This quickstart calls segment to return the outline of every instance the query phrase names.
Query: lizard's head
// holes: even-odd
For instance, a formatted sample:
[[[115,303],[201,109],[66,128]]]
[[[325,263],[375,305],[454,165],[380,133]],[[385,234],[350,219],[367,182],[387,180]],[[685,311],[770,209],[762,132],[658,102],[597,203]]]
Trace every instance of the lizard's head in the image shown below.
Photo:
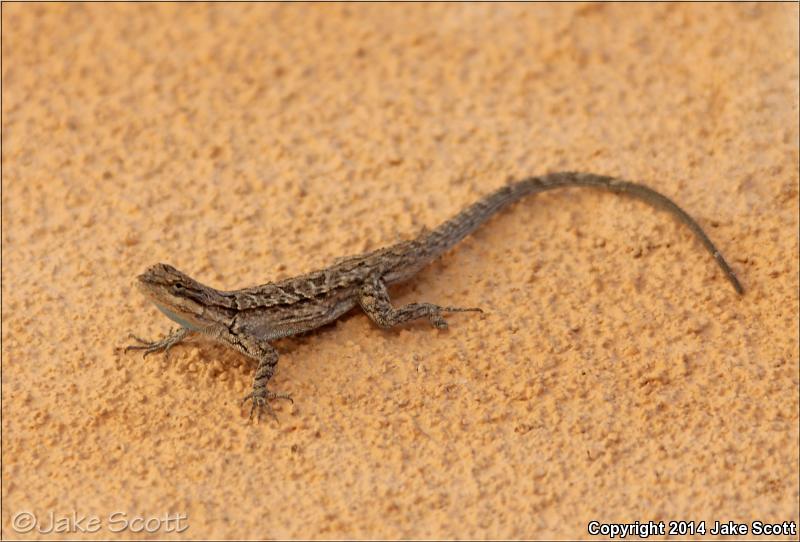
[[[137,285],[141,292],[147,297],[167,316],[184,327],[194,330],[202,330],[210,323],[206,315],[207,307],[217,304],[220,294],[215,290],[201,284],[168,264],[159,263],[150,267],[142,274],[137,277]]]

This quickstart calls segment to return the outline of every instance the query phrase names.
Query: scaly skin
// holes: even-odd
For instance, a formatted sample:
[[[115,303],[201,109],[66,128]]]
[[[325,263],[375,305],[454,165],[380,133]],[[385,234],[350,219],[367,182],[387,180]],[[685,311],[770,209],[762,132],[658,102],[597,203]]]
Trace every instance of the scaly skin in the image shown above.
[[[415,319],[426,318],[437,328],[447,328],[443,313],[481,310],[477,308],[443,307],[428,303],[414,303],[398,308],[392,306],[386,286],[407,280],[503,209],[526,196],[562,187],[592,187],[635,197],[653,206],[667,211],[688,226],[713,257],[738,294],[743,294],[743,289],[732,269],[696,221],[669,198],[643,185],[596,174],[563,172],[533,177],[505,186],[484,197],[435,229],[415,239],[363,254],[339,260],[330,267],[274,283],[232,291],[222,291],[203,285],[167,264],[156,264],[137,277],[139,289],[169,318],[180,324],[181,328],[160,341],[151,342],[133,337],[140,343],[127,348],[145,350],[144,354],[167,350],[192,334],[199,333],[233,348],[258,361],[252,392],[243,401],[252,400],[250,417],[265,408],[272,417],[276,417],[268,401],[275,398],[292,399],[287,393],[268,391],[267,384],[275,372],[278,356],[270,341],[316,329],[337,319],[358,305],[381,328],[390,328]]]

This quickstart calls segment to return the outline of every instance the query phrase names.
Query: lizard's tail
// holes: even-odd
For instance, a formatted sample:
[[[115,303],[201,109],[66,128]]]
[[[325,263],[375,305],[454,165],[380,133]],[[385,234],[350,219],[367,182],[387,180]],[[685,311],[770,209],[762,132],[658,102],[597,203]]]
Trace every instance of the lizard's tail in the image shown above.
[[[629,195],[644,201],[652,206],[666,210],[686,225],[695,235],[714,258],[739,295],[745,293],[734,272],[701,227],[692,217],[666,196],[644,185],[605,176],[587,173],[559,172],[525,179],[501,188],[470,206],[426,235],[420,241],[428,259],[432,259],[443,253],[471,233],[492,216],[509,205],[529,195],[563,187],[596,187],[616,193]]]

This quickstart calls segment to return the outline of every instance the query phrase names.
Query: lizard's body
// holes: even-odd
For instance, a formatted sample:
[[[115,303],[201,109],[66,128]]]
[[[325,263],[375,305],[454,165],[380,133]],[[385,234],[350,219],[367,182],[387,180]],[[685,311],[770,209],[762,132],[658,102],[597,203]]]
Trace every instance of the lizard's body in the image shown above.
[[[415,239],[356,256],[341,259],[327,268],[277,282],[233,291],[220,291],[201,284],[168,265],[157,263],[137,278],[139,287],[167,316],[182,326],[161,341],[150,342],[134,337],[143,344],[127,348],[145,350],[145,354],[170,348],[192,333],[201,333],[258,360],[252,392],[245,399],[253,399],[251,417],[256,407],[265,407],[272,414],[268,398],[290,398],[288,394],[267,391],[266,386],[274,371],[279,356],[269,341],[313,330],[337,319],[358,305],[380,327],[389,328],[410,320],[426,317],[438,328],[447,328],[442,312],[480,311],[476,308],[441,307],[428,303],[415,303],[399,308],[392,307],[386,286],[407,280],[502,209],[528,195],[560,187],[588,186],[631,195],[670,212],[688,226],[714,257],[737,292],[741,294],[743,290],[734,273],[697,223],[671,200],[646,186],[599,175],[565,172],[529,178],[496,190],[433,230]]]

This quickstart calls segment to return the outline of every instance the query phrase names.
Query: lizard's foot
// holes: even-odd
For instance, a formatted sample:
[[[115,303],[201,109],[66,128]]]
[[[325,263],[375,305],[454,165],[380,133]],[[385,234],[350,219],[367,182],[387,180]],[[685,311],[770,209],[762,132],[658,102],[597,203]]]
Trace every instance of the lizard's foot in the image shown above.
[[[448,324],[441,314],[443,312],[483,312],[482,308],[471,308],[449,307],[436,307],[437,310],[429,315],[429,320],[433,326],[439,329],[448,329]]]
[[[257,419],[260,419],[261,412],[265,409],[274,420],[278,423],[278,418],[268,401],[271,399],[286,399],[293,403],[290,393],[268,391],[265,387],[260,389],[255,389],[249,394],[244,397],[242,401],[242,405],[252,399],[252,403],[249,418],[251,421],[257,409],[258,413]]]
[[[159,341],[148,341],[129,333],[129,337],[140,343],[139,345],[128,345],[125,349],[126,353],[129,350],[144,350],[143,354],[143,358],[149,354],[155,352],[163,351],[166,357],[168,357],[168,353],[171,347],[183,340],[188,335],[189,330],[181,327],[170,331],[166,337]]]

